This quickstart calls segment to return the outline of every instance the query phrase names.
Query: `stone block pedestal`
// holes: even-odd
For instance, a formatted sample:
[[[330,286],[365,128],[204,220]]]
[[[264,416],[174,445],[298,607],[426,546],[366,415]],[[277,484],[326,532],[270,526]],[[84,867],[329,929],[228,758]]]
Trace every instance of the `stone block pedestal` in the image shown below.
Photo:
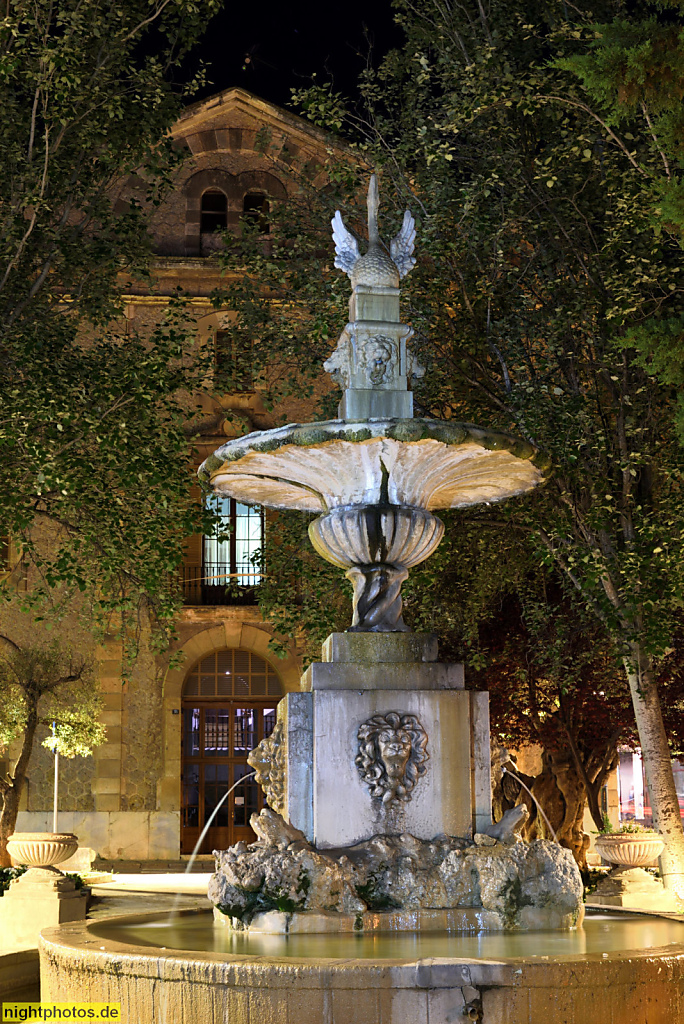
[[[65,923],[86,920],[86,894],[76,889],[72,881],[55,868],[42,868],[32,868],[13,882],[0,900],[0,932],[4,945],[11,946],[37,947],[40,934],[43,929]]]
[[[304,834],[318,850],[351,846],[377,835],[410,835],[426,841],[440,835],[467,837],[491,825],[491,799],[488,694],[465,690],[462,665],[437,663],[437,642],[433,635],[352,633],[331,635],[323,646],[323,661],[311,665],[302,678],[302,692],[289,694],[280,702],[278,721],[269,753],[271,764],[266,790],[270,805]]]
[[[658,911],[678,911],[680,907],[674,894],[665,890],[661,881],[642,868],[617,867],[600,881],[594,894],[591,898],[592,904],[616,907]]]

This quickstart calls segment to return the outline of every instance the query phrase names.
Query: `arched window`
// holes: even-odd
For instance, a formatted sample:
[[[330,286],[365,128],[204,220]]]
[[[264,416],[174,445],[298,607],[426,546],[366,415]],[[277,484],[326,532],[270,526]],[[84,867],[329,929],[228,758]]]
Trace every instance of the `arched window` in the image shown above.
[[[183,853],[191,853],[203,828],[211,821],[201,852],[210,852],[213,848],[224,849],[240,840],[251,842],[255,838],[249,824],[251,814],[259,811],[264,805],[263,793],[254,780],[246,758],[251,750],[275,729],[276,705],[282,694],[281,683],[273,667],[257,654],[241,648],[225,648],[205,656],[190,669],[184,682],[182,696],[183,723],[182,740],[182,808],[181,847]],[[225,796],[213,820],[212,815]],[[237,783],[236,788],[228,795],[229,789]]]
[[[200,219],[200,234],[208,234],[227,229],[227,196],[219,189],[212,188],[205,191],[201,196]]]
[[[253,697],[263,700],[269,697],[279,699],[282,694],[281,682],[273,667],[260,656],[252,652],[239,648],[226,648],[207,655],[190,669],[183,685],[183,699],[199,697],[203,700],[222,700],[226,697],[236,697],[242,701],[245,697]]]
[[[243,200],[243,217],[257,228],[260,234],[267,234],[270,230],[270,223],[269,219],[270,207],[268,199],[265,193],[258,191],[250,191],[245,194]]]

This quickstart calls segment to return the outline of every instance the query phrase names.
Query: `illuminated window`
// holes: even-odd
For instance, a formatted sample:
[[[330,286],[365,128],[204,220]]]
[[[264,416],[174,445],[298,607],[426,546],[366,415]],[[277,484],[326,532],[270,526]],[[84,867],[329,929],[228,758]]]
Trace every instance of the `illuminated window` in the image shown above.
[[[247,756],[262,739],[270,735],[276,725],[276,705],[282,693],[282,686],[277,673],[265,659],[248,650],[238,648],[219,650],[206,655],[189,670],[182,691],[182,780],[181,849],[183,853],[192,853],[203,829],[207,830],[200,852],[209,852],[216,848],[224,849],[238,841],[251,842],[256,838],[250,827],[250,817],[265,806],[264,794],[253,779]]]
[[[255,587],[262,581],[257,558],[263,543],[263,513],[261,509],[240,503],[231,498],[218,495],[209,495],[206,500],[208,507],[221,518],[213,536],[204,536],[203,541],[203,576],[206,586],[221,588],[225,591],[226,586],[245,587]]]
[[[219,650],[206,656],[193,666],[187,674],[183,689],[183,698],[198,697],[208,700],[221,700],[228,697],[239,699],[256,697],[265,700],[269,697],[280,697],[282,692],[280,680],[272,666],[259,655],[240,648]],[[186,751],[193,754],[210,747],[222,748],[228,744],[228,726],[224,724],[225,713],[219,710],[211,720],[212,743],[200,744],[199,736],[195,734],[196,725],[192,725],[191,730],[186,737]],[[237,746],[242,744],[243,734],[253,728],[249,723],[250,713],[243,712],[233,724],[233,734]],[[275,717],[269,717],[267,731],[271,732],[275,724]],[[220,736],[221,742],[213,741]]]

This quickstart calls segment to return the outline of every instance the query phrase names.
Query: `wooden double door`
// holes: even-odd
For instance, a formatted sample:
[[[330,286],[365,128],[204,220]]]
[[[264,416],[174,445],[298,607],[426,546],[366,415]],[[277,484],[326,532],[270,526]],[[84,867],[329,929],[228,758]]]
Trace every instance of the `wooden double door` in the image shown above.
[[[225,849],[239,841],[252,842],[256,837],[249,824],[251,814],[260,810],[265,804],[263,792],[253,778],[245,779],[252,771],[247,762],[247,756],[261,740],[272,732],[276,722],[276,699],[260,701],[250,697],[244,699],[203,701],[193,698],[183,700],[181,847],[182,854],[192,853],[204,828],[214,816],[199,849],[198,853],[210,853],[215,849]]]

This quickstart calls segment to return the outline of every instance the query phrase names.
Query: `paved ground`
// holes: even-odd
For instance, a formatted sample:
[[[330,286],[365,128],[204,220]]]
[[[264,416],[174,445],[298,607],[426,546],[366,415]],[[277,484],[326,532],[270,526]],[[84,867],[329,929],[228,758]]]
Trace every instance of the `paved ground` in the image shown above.
[[[93,887],[93,893],[101,897],[116,893],[128,893],[132,895],[136,893],[142,893],[181,894],[206,897],[208,883],[211,876],[211,872],[185,874],[153,873],[116,873],[110,882],[97,882]]]

